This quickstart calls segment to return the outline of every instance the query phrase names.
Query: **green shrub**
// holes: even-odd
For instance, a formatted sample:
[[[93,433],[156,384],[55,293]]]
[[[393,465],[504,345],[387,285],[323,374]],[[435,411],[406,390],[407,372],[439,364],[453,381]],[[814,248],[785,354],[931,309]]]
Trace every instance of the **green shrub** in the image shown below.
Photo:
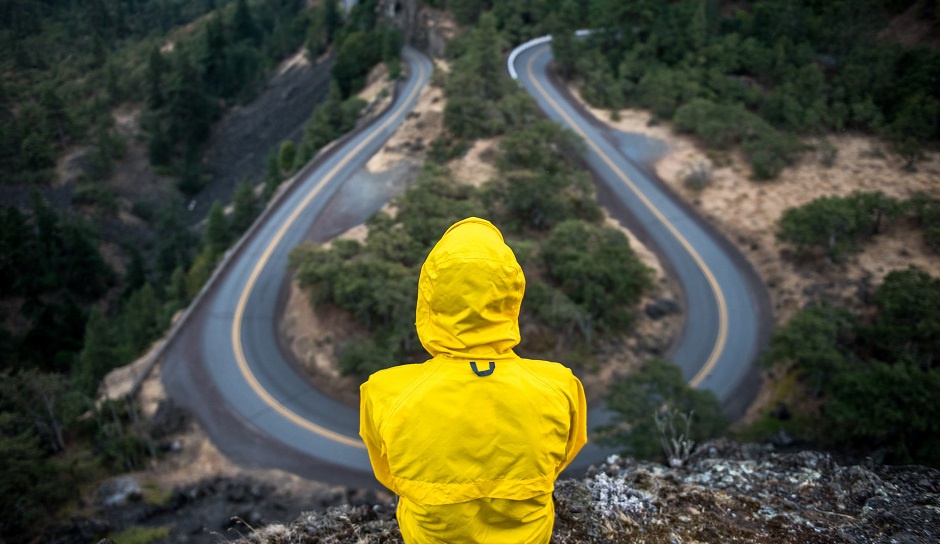
[[[885,220],[895,217],[901,212],[900,205],[893,199],[886,197],[880,192],[856,192],[846,197],[821,197],[802,206],[785,210],[778,222],[779,230],[777,235],[778,239],[794,244],[803,251],[813,248],[824,250],[829,258],[836,262],[840,262],[848,255],[859,251],[861,242],[881,232]]]
[[[480,96],[458,96],[449,99],[444,110],[444,127],[453,137],[471,139],[494,136],[502,133],[505,127],[504,117],[497,104]]]
[[[430,145],[427,158],[432,162],[443,165],[451,160],[461,156],[469,149],[470,144],[467,140],[451,138],[444,133],[433,140]]]
[[[340,352],[338,363],[340,371],[344,374],[354,374],[362,376],[367,376],[382,369],[406,362],[401,360],[396,360],[398,352],[378,343],[375,339],[370,337],[348,343]]]
[[[651,285],[651,271],[639,261],[630,247],[629,241],[623,233],[613,228],[598,226],[576,220],[569,220],[560,224],[552,230],[542,248],[542,261],[550,279],[567,296],[586,311],[591,320],[600,326],[614,331],[630,324],[633,316],[628,308],[638,302],[643,291]]]
[[[920,194],[910,199],[908,204],[913,210],[915,217],[919,222],[922,229],[923,237],[926,244],[934,251],[940,253],[940,200]]]
[[[798,388],[804,388],[813,402],[796,407],[796,418],[784,424],[765,419],[761,425],[752,427],[754,433],[782,427],[795,436],[807,436],[855,453],[878,456],[891,463],[940,465],[939,414],[935,393],[940,384],[940,373],[934,363],[940,344],[940,280],[919,269],[911,268],[890,272],[875,293],[873,304],[855,313],[828,303],[816,304],[800,311],[773,333],[763,362],[786,369]],[[821,404],[822,410],[806,408]]]
[[[783,169],[794,163],[801,146],[799,142],[794,136],[777,131],[770,128],[759,131],[755,137],[745,142],[742,147],[749,159],[752,170],[752,177],[757,180],[768,180],[776,178]]]
[[[637,100],[640,105],[651,110],[653,114],[662,119],[670,119],[680,105],[697,97],[703,92],[698,83],[690,74],[689,70],[673,70],[663,66],[658,66],[651,70],[639,81],[636,92]]]
[[[290,140],[286,140],[281,143],[278,155],[278,164],[281,173],[289,174],[293,172],[295,168],[295,164],[297,157],[297,151],[294,142]]]
[[[171,488],[167,488],[154,481],[146,481],[141,484],[142,490],[142,499],[145,504],[151,505],[159,507],[164,506],[168,506],[172,501],[175,494],[175,490]]]
[[[399,58],[395,57],[395,58],[388,60],[386,63],[388,71],[388,76],[389,80],[394,81],[400,79],[402,75],[402,71],[401,62]]]
[[[149,223],[153,223],[157,216],[156,209],[152,201],[146,200],[135,200],[132,204],[131,211],[134,215]]]
[[[754,178],[760,180],[773,179],[787,166],[794,162],[800,149],[799,141],[791,135],[779,132],[758,116],[737,105],[718,104],[704,98],[696,98],[676,109],[674,120],[676,128],[682,132],[690,133],[700,137],[707,146],[722,149],[740,144],[750,160]]]
[[[819,153],[821,164],[828,169],[834,166],[838,154],[838,150],[828,139],[821,139],[817,145],[817,149]]]
[[[819,394],[828,386],[835,375],[844,369],[851,358],[850,347],[854,339],[855,320],[849,312],[842,308],[823,303],[805,308],[792,317],[788,322],[774,331],[769,348],[763,355],[763,363],[767,366],[783,366],[794,365],[812,386],[815,394]]]
[[[696,98],[679,107],[675,112],[674,121],[676,127],[679,131],[696,135],[709,147],[721,149],[726,149],[743,141],[749,136],[761,128],[763,124],[762,120],[739,105],[731,105],[719,104],[703,98]]]
[[[525,302],[522,309],[523,313],[532,315],[535,319],[561,334],[565,338],[572,338],[576,335],[586,342],[590,342],[593,338],[592,321],[591,317],[585,309],[572,300],[559,289],[552,287],[541,281],[534,281],[530,280],[526,287]]]
[[[94,184],[83,184],[77,187],[73,195],[73,202],[80,204],[93,206],[98,209],[101,214],[113,216],[117,214],[119,208],[116,196],[113,190],[105,186]]]
[[[644,459],[662,458],[662,445],[656,423],[656,415],[664,411],[691,414],[690,439],[698,442],[721,435],[727,427],[727,422],[723,416],[717,399],[711,391],[693,389],[683,379],[679,367],[665,360],[656,358],[648,361],[637,371],[624,379],[611,385],[606,401],[606,406],[613,414],[612,423],[599,431],[597,438],[603,443],[619,446],[625,454]]]
[[[704,189],[711,181],[712,177],[712,171],[709,165],[704,162],[699,162],[694,165],[689,165],[683,172],[683,183],[688,188],[697,191]]]

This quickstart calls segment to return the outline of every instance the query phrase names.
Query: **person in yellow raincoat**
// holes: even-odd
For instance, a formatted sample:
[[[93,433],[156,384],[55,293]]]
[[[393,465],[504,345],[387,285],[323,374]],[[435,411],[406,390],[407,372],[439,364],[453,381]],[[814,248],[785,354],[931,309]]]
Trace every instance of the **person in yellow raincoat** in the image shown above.
[[[365,442],[376,478],[399,497],[397,516],[403,537],[408,544],[513,543],[549,543],[554,521],[553,488],[559,473],[572,461],[586,442],[586,403],[581,382],[562,364],[520,358],[512,350],[520,341],[518,318],[525,285],[523,272],[499,230],[487,220],[470,217],[451,226],[430,253],[420,272],[415,323],[420,341],[433,358],[423,363],[397,366],[374,373],[361,387],[360,435]]]

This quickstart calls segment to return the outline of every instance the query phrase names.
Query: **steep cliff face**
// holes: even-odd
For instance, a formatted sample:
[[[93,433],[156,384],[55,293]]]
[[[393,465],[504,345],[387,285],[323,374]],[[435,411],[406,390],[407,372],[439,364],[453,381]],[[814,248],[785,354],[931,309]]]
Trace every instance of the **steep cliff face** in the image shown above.
[[[651,463],[613,457],[606,463],[590,470],[585,479],[559,481],[555,491],[556,521],[552,543],[662,543],[673,544],[697,542],[786,543],[935,543],[940,541],[940,471],[923,467],[841,466],[825,453],[810,452],[779,454],[762,447],[722,440],[703,444],[681,469],[674,469]],[[257,543],[276,544],[402,542],[391,504],[334,507],[322,512],[306,513],[289,525],[271,525],[237,541],[241,544]]]
[[[451,16],[445,12],[422,5],[416,0],[382,0],[379,5],[380,12],[402,30],[406,43],[415,47],[432,56],[439,57],[443,55],[446,40],[453,36],[455,29]]]

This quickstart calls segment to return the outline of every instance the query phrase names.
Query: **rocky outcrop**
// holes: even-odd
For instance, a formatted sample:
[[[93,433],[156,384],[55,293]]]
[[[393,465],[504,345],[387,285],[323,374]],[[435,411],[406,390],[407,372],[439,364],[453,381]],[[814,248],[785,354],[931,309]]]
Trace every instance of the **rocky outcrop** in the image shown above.
[[[600,466],[592,467],[584,478],[558,481],[555,492],[556,518],[552,542],[557,544],[644,543],[652,544],[727,543],[772,544],[792,543],[889,544],[940,543],[940,471],[931,468],[841,464],[824,452],[778,453],[772,446],[746,445],[723,439],[701,445],[680,468],[613,456]],[[85,544],[132,527],[168,529],[169,535],[157,542],[201,544],[228,542],[240,544],[402,543],[393,505],[386,494],[343,488],[299,488],[290,492],[274,482],[241,477],[217,477],[179,488],[160,500],[140,500],[133,492],[125,502],[108,500],[130,486],[127,481],[117,488],[101,488],[94,517],[76,517],[47,528],[41,542],[68,544]],[[295,519],[288,523],[272,521]]]
[[[611,457],[606,464],[591,469],[584,479],[559,481],[555,490],[556,520],[552,543],[659,543],[674,544],[695,542],[788,543],[932,543],[940,541],[940,471],[918,466],[901,467],[841,465],[827,454],[814,452],[776,454],[771,448],[722,440],[701,445],[682,468],[668,468],[654,463]],[[329,507],[326,511],[305,513],[289,525],[272,525],[255,531],[236,542],[243,544],[276,544],[402,542],[394,515],[394,504]]]
[[[219,544],[279,521],[296,517],[306,510],[324,511],[339,506],[354,510],[387,500],[389,494],[366,490],[316,484],[300,485],[281,479],[274,480],[242,475],[212,477],[177,487],[170,491],[154,490],[145,479],[142,485],[134,476],[124,476],[105,483],[99,489],[92,504],[85,505],[81,513],[47,526],[38,542],[45,544],[85,544],[97,542],[109,535],[121,535],[136,529],[143,533],[162,530],[167,536],[146,542],[181,544]],[[115,538],[116,544],[124,544],[124,538]]]
[[[420,3],[416,0],[381,0],[378,9],[381,14],[402,30],[405,42],[434,57],[439,57],[443,55],[446,43],[456,32],[456,28],[450,15],[442,10],[434,9]]]

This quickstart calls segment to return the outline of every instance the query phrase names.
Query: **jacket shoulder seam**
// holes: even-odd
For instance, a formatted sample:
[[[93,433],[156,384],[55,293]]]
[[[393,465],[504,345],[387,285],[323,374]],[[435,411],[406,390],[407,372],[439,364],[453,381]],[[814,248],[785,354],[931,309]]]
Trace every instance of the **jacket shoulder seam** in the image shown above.
[[[431,377],[440,367],[439,363],[432,368],[426,370],[421,376],[400,395],[389,412],[388,417],[384,418],[383,424],[391,420],[397,411],[404,402],[417,388]]]
[[[529,361],[525,359],[520,359],[519,362],[521,365],[528,373],[547,386],[558,395],[567,400],[567,396],[563,390],[556,383],[551,383],[530,368]]]

